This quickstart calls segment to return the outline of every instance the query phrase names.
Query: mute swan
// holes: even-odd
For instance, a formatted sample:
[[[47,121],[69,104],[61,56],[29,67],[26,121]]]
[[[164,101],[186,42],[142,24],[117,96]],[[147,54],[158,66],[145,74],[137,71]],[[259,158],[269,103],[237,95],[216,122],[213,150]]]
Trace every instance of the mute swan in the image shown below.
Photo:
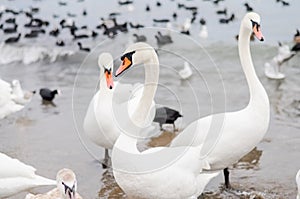
[[[295,52],[290,50],[288,45],[283,45],[279,42],[278,54],[274,57],[273,58],[270,62],[266,62],[265,65],[265,74],[268,78],[273,79],[281,79],[285,78],[285,76],[284,74],[280,72],[280,67],[283,63],[287,61],[291,58],[297,53]]]
[[[24,108],[24,106],[16,103],[12,98],[12,88],[10,84],[1,79],[0,80],[0,120],[13,113],[19,111]]]
[[[297,189],[298,190],[297,199],[300,199],[300,169],[297,173],[296,177]]]
[[[35,93],[35,91],[23,91],[20,84],[19,80],[13,80],[12,83],[12,98],[16,103],[21,105],[25,105],[30,102],[32,98]]]
[[[190,67],[189,63],[185,61],[184,63],[184,67],[183,69],[179,71],[179,74],[181,78],[182,79],[184,80],[190,78],[193,73],[192,74],[192,69]]]
[[[113,106],[126,106],[128,102],[128,107],[124,107],[127,109],[129,107],[135,106],[136,102],[140,96],[141,91],[136,91],[132,99],[128,101],[128,100],[134,89],[132,85],[126,84],[121,84],[116,82],[114,87],[112,75],[113,69],[113,60],[112,56],[108,53],[102,53],[98,59],[98,64],[100,71],[100,87],[97,93],[93,97],[89,105],[84,121],[83,128],[85,132],[92,141],[97,145],[105,148],[105,157],[102,164],[105,169],[109,164],[109,158],[108,149],[112,149],[114,144],[120,133],[119,132],[118,127],[115,123],[115,114],[118,114],[113,111]],[[153,118],[155,113],[152,113],[153,116],[149,116]],[[153,103],[153,109],[154,107],[154,101]]]
[[[38,195],[28,194],[26,195],[25,199],[82,199],[82,198],[77,192],[77,182],[76,177],[73,171],[65,168],[60,170],[57,174],[56,181],[57,187],[53,189],[45,194],[36,194]]]
[[[1,161],[0,168],[0,198],[3,198],[11,196],[18,193],[35,187],[49,185],[54,185],[57,183],[53,180],[49,179],[39,176],[35,174],[36,169],[19,161],[19,160],[11,158],[8,156],[2,153],[0,153],[0,163]]]
[[[240,60],[250,91],[250,100],[247,106],[242,110],[234,112],[228,112],[210,115],[195,121],[192,123],[171,142],[171,147],[182,146],[197,146],[202,144],[206,147],[202,154],[207,162],[207,170],[211,171],[224,169],[225,181],[226,188],[230,187],[229,180],[229,173],[227,167],[238,161],[242,157],[252,150],[262,139],[267,131],[269,125],[270,109],[268,96],[263,86],[259,80],[255,72],[252,61],[249,44],[252,31],[254,32],[256,37],[261,41],[264,41],[260,28],[260,16],[257,14],[252,12],[246,14],[242,20],[239,35],[238,45]]]
[[[157,55],[152,47],[145,43],[136,43],[129,47],[121,58],[123,62],[116,72],[116,76],[120,75],[124,71],[133,65],[144,63],[145,73],[145,85],[144,92],[131,118],[134,124],[126,122],[124,128],[119,130],[122,131],[115,144],[112,151],[112,163],[113,173],[116,181],[128,197],[149,198],[195,198],[200,195],[208,182],[220,172],[201,174],[200,172],[203,166],[201,161],[199,161],[201,146],[193,147],[176,147],[172,148],[164,147],[160,147],[152,148],[142,152],[139,152],[136,145],[138,140],[134,136],[139,136],[142,131],[139,127],[145,123],[145,120],[151,106],[151,102],[156,92],[159,75],[159,64]]]

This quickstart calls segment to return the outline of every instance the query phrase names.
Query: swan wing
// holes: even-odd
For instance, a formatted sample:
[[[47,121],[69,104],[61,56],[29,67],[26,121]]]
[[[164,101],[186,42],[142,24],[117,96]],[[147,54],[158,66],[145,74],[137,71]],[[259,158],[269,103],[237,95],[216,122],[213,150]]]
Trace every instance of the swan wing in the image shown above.
[[[4,178],[21,177],[34,178],[36,169],[31,166],[27,165],[16,159],[10,157],[2,153],[0,153],[0,163],[1,161],[0,168],[0,178]]]

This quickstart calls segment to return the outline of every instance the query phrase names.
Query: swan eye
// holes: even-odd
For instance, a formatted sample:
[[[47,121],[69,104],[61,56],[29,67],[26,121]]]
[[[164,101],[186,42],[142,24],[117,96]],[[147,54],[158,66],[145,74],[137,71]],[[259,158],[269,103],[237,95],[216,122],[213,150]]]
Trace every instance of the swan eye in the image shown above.
[[[260,25],[256,22],[251,19],[250,20],[252,24],[252,28],[256,27],[257,31],[259,30]]]
[[[106,73],[110,74],[111,72],[111,68],[108,69],[104,67],[104,73],[108,72]]]
[[[121,56],[121,59],[123,62],[124,65],[124,60],[126,56],[129,60],[132,60],[132,56],[135,52],[136,51],[133,51],[129,52]]]

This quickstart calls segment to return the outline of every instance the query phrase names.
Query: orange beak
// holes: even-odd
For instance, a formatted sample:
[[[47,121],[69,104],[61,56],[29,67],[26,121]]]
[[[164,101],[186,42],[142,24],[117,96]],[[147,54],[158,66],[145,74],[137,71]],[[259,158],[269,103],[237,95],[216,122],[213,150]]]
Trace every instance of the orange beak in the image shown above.
[[[114,85],[113,86],[113,82],[112,73],[111,73],[107,71],[105,71],[105,76],[107,84],[107,87],[110,89],[112,89]]]
[[[264,41],[264,37],[263,36],[259,25],[255,24],[253,27],[253,32],[258,40],[263,41]]]
[[[116,72],[115,76],[117,77],[117,76],[121,74],[132,65],[132,62],[126,57],[125,56],[122,63]]]

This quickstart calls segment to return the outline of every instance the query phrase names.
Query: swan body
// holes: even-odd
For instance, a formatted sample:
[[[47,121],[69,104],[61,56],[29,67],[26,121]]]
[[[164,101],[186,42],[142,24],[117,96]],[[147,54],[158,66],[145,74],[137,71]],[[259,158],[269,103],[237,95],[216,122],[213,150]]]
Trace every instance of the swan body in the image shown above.
[[[172,148],[164,147],[160,147],[152,148],[142,152],[137,149],[137,141],[136,136],[139,136],[142,131],[139,126],[144,123],[150,108],[151,102],[156,92],[159,73],[159,65],[157,55],[152,47],[145,43],[136,43],[128,48],[123,56],[123,63],[117,71],[116,75],[120,74],[129,67],[136,64],[144,63],[145,73],[145,85],[147,85],[137,107],[132,115],[131,119],[137,127],[133,127],[129,125],[121,129],[121,133],[114,146],[112,152],[112,159],[113,173],[116,181],[128,197],[147,198],[195,198],[200,195],[208,182],[220,172],[218,171],[204,174],[200,173],[205,163],[204,161],[199,161],[201,148],[203,146],[181,147],[176,147]],[[134,54],[129,56],[130,52]]]
[[[140,97],[143,90],[143,87],[138,84],[136,85],[122,84],[116,81],[114,87],[111,80],[111,85],[107,84],[108,79],[104,76],[105,70],[113,71],[113,60],[112,56],[108,53],[104,53],[99,56],[98,64],[100,68],[100,88],[96,94],[93,97],[89,105],[84,121],[83,127],[85,132],[92,141],[99,146],[103,147],[107,149],[112,149],[114,144],[116,140],[120,134],[118,127],[115,122],[115,115],[119,113],[113,111],[117,109],[112,106],[118,107],[122,107],[129,111],[129,115],[130,115],[136,104],[136,102]],[[155,110],[155,104],[153,100],[152,105],[152,110],[156,111]],[[154,113],[148,117],[154,118]]]
[[[54,180],[48,179],[41,176],[35,174],[36,169],[30,166],[23,163],[16,159],[14,159],[2,153],[0,153],[0,163],[1,161],[0,168],[0,198],[8,197],[18,193],[35,187],[49,185],[55,185],[56,183]]]
[[[60,170],[57,174],[56,181],[57,187],[44,194],[36,194],[38,195],[31,194],[27,194],[25,198],[26,199],[82,199],[82,198],[77,192],[77,184],[76,177],[73,171],[65,168]]]
[[[10,84],[1,79],[0,80],[0,119],[2,119],[11,114],[15,112],[19,111],[24,108],[24,106],[16,103],[13,99],[12,94],[12,88]]]
[[[297,189],[298,190],[297,197],[296,199],[300,199],[300,169],[297,173],[296,177]]]
[[[193,75],[191,74],[193,74],[191,69],[189,63],[185,61],[184,63],[184,67],[183,69],[179,71],[179,74],[182,80],[183,78],[183,80],[187,79]]]
[[[288,60],[296,54],[295,52],[290,50],[288,45],[281,45],[281,43],[279,43],[278,53],[270,62],[266,62],[265,65],[265,74],[268,78],[273,79],[284,79],[285,77],[285,75],[284,74],[280,72],[280,67],[284,62]]]
[[[201,152],[207,163],[207,170],[217,170],[226,168],[236,162],[242,157],[252,150],[262,139],[267,131],[269,124],[270,112],[269,99],[265,90],[258,78],[255,72],[250,53],[249,40],[252,30],[262,42],[263,38],[259,28],[260,18],[258,14],[254,13],[247,13],[241,22],[239,45],[239,52],[241,64],[247,80],[250,92],[250,100],[247,106],[242,110],[234,112],[228,112],[210,115],[195,121],[190,125],[171,142],[171,147],[182,146],[197,146],[203,144],[207,147]]]

